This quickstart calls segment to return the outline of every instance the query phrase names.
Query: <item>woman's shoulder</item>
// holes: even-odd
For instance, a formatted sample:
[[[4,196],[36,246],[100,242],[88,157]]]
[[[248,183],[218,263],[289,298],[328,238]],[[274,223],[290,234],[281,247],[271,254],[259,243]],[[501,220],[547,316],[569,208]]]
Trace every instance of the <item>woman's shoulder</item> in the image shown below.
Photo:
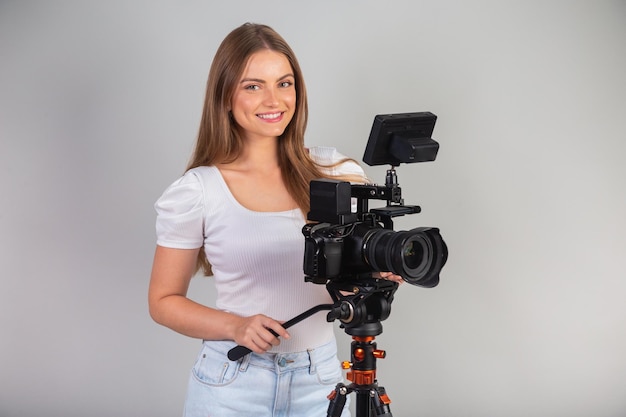
[[[217,168],[208,166],[201,166],[199,167],[191,168],[184,172],[183,175],[178,178],[166,188],[161,198],[169,197],[168,201],[187,200],[193,198],[200,199],[205,188],[211,181],[215,181],[217,170]]]
[[[348,158],[348,157],[337,150],[337,148],[328,146],[317,146],[308,148],[309,154],[310,156],[316,163],[324,165],[334,164],[339,162]]]
[[[367,182],[366,174],[360,164],[354,159],[341,153],[337,148],[326,146],[318,146],[309,148],[309,155],[328,175],[335,176],[347,176],[357,178],[361,181]]]
[[[174,184],[182,185],[184,184],[194,186],[195,185],[202,188],[206,187],[211,188],[220,183],[221,175],[218,168],[214,166],[198,166],[187,170]]]
[[[184,174],[183,177],[187,177],[192,176],[198,178],[200,178],[214,175],[218,172],[218,168],[214,166],[200,166],[188,169]]]
[[[155,206],[159,212],[163,212],[184,214],[189,212],[193,212],[200,207],[206,207],[224,200],[224,196],[227,196],[226,189],[218,168],[214,166],[200,166],[189,169],[169,186],[165,190],[157,201]]]

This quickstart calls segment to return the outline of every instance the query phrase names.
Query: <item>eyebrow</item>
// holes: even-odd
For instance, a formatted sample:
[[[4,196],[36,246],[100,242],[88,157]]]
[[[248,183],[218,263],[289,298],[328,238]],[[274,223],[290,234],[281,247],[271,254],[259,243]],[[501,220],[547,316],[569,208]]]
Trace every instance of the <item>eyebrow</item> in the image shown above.
[[[266,81],[261,79],[253,78],[245,78],[240,81],[240,84],[247,82],[249,82],[266,83]],[[279,78],[278,79],[277,81],[283,80],[290,77],[295,78],[295,76],[291,73],[287,74],[286,74]]]

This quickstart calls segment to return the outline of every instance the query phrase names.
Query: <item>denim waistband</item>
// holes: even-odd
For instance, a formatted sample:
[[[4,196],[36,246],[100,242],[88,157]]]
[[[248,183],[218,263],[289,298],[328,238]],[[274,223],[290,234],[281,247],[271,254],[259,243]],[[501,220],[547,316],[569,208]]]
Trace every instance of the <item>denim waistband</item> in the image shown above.
[[[336,357],[337,351],[336,342],[334,339],[322,345],[302,352],[276,353],[267,352],[260,354],[252,352],[238,360],[240,371],[245,372],[249,366],[254,366],[263,368],[273,370],[278,374],[296,371],[304,368],[308,368],[310,373],[315,373],[316,364],[327,360],[331,357]],[[229,350],[237,344],[231,341],[204,341],[205,344],[216,350],[221,352],[226,356]]]

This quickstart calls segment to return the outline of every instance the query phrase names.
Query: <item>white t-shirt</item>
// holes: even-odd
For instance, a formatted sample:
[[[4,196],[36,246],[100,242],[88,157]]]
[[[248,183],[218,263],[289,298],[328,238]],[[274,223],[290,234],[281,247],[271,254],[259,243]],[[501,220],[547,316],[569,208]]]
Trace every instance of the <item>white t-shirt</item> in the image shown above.
[[[155,204],[157,215],[156,228],[158,246],[183,249],[195,249],[203,246],[212,267],[217,293],[216,308],[242,316],[264,314],[280,321],[286,321],[314,306],[332,302],[325,286],[305,282],[303,273],[304,239],[302,232],[305,220],[299,209],[280,212],[256,212],[243,207],[232,195],[219,170],[211,165],[191,169],[169,187]],[[289,340],[282,340],[279,346],[274,348],[273,352],[293,352],[311,349],[326,343],[333,338],[333,324],[326,321],[327,311],[321,311],[291,327]],[[317,147],[309,149],[310,155],[320,164],[330,164],[345,158],[335,148]],[[363,169],[355,162],[347,162],[329,170],[330,175],[352,174],[364,177]]]

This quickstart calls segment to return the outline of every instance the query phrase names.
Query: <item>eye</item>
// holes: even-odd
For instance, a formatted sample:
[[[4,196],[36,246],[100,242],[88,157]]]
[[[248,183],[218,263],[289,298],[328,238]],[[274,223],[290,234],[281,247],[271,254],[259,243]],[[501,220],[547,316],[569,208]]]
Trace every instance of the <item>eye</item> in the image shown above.
[[[260,86],[255,84],[249,84],[251,85],[246,85],[244,88],[245,90],[256,91],[260,89]]]
[[[287,88],[291,87],[294,83],[291,81],[283,81],[279,83],[279,86],[282,88]]]

